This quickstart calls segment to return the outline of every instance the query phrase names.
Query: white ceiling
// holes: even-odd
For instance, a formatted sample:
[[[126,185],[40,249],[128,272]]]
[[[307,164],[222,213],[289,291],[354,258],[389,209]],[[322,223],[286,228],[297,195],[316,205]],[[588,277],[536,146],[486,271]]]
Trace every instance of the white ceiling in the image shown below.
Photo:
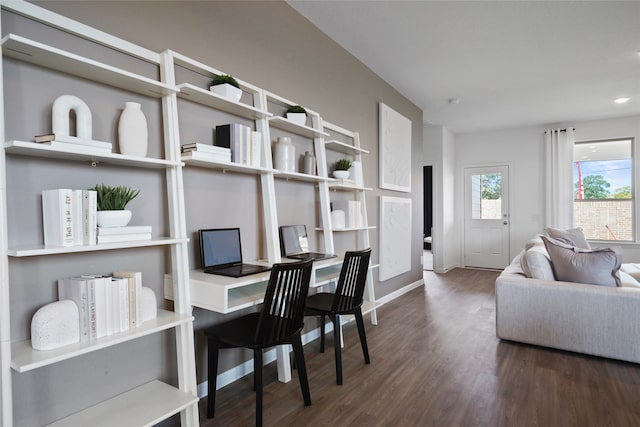
[[[288,0],[291,6],[423,110],[425,124],[443,125],[457,133],[640,114],[640,1],[318,1]],[[624,96],[632,99],[624,105],[613,104],[613,99]],[[453,98],[459,99],[458,105],[447,101]]]

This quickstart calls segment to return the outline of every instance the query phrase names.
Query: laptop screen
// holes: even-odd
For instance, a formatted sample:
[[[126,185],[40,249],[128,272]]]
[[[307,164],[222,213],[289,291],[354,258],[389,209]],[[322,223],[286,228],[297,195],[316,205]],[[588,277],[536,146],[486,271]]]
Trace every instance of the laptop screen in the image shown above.
[[[302,253],[309,252],[308,239],[305,225],[289,225],[280,227],[280,235],[283,255],[286,256]]]
[[[230,228],[228,229],[215,229],[199,230],[200,238],[201,260],[202,258],[203,269],[218,266],[242,263],[240,235],[240,228]]]

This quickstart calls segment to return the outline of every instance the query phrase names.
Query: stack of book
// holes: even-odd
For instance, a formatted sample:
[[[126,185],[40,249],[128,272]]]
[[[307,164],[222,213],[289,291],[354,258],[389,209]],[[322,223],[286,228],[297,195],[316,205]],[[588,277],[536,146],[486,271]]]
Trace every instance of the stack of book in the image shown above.
[[[141,303],[142,283],[141,272],[119,271],[110,276],[96,275],[85,275],[58,280],[58,300],[73,300],[79,308],[80,341],[86,341],[126,331],[142,324],[142,307]]]
[[[53,189],[51,190],[43,190],[42,197],[44,242],[45,246],[54,246],[63,247],[81,245],[96,245],[97,209],[97,193],[92,190]]]
[[[352,200],[346,201],[332,201],[332,211],[339,210],[344,211],[345,215],[345,226],[348,228],[358,228],[364,226],[364,218],[362,214],[362,210],[360,201]]]
[[[151,234],[152,230],[152,225],[145,225],[143,226],[132,226],[110,227],[97,227],[97,243],[104,243],[125,242],[130,241],[151,240],[152,236]]]
[[[192,143],[188,144],[182,145],[181,150],[183,157],[189,157],[195,159],[203,159],[219,162],[224,162],[228,163],[231,162],[231,150],[228,148],[197,143]]]
[[[52,134],[46,134],[44,135],[39,135],[35,136],[34,141],[39,144],[44,144],[52,146],[52,147],[68,149],[79,152],[94,153],[103,154],[112,152],[112,144],[107,142],[83,139],[71,136],[64,136]]]
[[[254,167],[261,167],[262,136],[261,132],[254,131],[248,126],[236,123],[220,125],[215,128],[215,146],[231,149],[231,162],[247,165]]]

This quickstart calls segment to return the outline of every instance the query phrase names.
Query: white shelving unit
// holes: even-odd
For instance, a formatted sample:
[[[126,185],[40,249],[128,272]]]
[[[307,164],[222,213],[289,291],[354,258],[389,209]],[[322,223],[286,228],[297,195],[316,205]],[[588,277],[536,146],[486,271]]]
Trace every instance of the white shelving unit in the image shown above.
[[[180,412],[183,426],[195,426],[199,425],[197,388],[195,377],[195,358],[193,342],[193,320],[189,298],[188,273],[184,268],[188,239],[182,222],[184,206],[181,176],[182,163],[179,154],[179,147],[174,147],[171,135],[165,132],[164,159],[131,157],[114,153],[97,153],[58,148],[24,141],[3,142],[0,152],[0,215],[2,225],[1,234],[0,295],[1,425],[6,426],[18,425],[20,421],[14,420],[13,403],[12,368],[17,375],[95,352],[162,331],[174,330],[176,338],[175,357],[177,361],[178,385],[174,386],[155,380],[113,397],[54,423],[58,426],[154,425]],[[47,257],[108,250],[115,251],[158,245],[170,248],[172,273],[174,280],[174,311],[158,310],[158,317],[128,331],[47,351],[33,351],[30,340],[14,342],[11,336],[9,290],[25,284],[10,282],[8,270],[13,258],[27,258],[22,262],[37,262],[28,257]],[[7,154],[54,160],[63,166],[69,162],[87,162],[94,166],[100,163],[137,168],[156,174],[165,172],[168,204],[166,208],[169,222],[170,237],[156,237],[152,240],[87,246],[53,248],[36,245],[21,247],[9,247],[7,230],[7,194],[13,190],[8,188],[5,163],[13,161]],[[172,101],[180,89],[172,85],[150,78],[15,34],[9,34],[2,38],[2,63],[8,57],[20,62],[27,62],[43,69],[94,82],[117,91],[121,90],[162,101],[162,115],[158,120],[165,120]],[[160,68],[162,64],[160,55],[26,2],[2,2],[2,13],[14,13],[49,27],[65,29],[81,40],[96,42],[118,53],[141,59]],[[0,135],[5,140],[5,110],[12,107],[3,94],[0,118],[2,124]],[[50,277],[52,283],[59,277]]]

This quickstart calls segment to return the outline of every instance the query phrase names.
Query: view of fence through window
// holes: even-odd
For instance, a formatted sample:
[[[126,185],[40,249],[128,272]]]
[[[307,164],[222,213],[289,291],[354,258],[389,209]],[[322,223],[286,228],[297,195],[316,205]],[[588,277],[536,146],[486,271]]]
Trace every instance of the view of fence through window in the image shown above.
[[[573,168],[574,186],[574,226],[582,228],[587,239],[602,240],[633,241],[634,235],[633,166],[632,139],[585,142],[579,142],[574,145],[574,164]]]
[[[502,219],[501,190],[502,192],[502,176],[499,172],[494,174],[480,174],[471,176],[472,184],[472,219]]]

